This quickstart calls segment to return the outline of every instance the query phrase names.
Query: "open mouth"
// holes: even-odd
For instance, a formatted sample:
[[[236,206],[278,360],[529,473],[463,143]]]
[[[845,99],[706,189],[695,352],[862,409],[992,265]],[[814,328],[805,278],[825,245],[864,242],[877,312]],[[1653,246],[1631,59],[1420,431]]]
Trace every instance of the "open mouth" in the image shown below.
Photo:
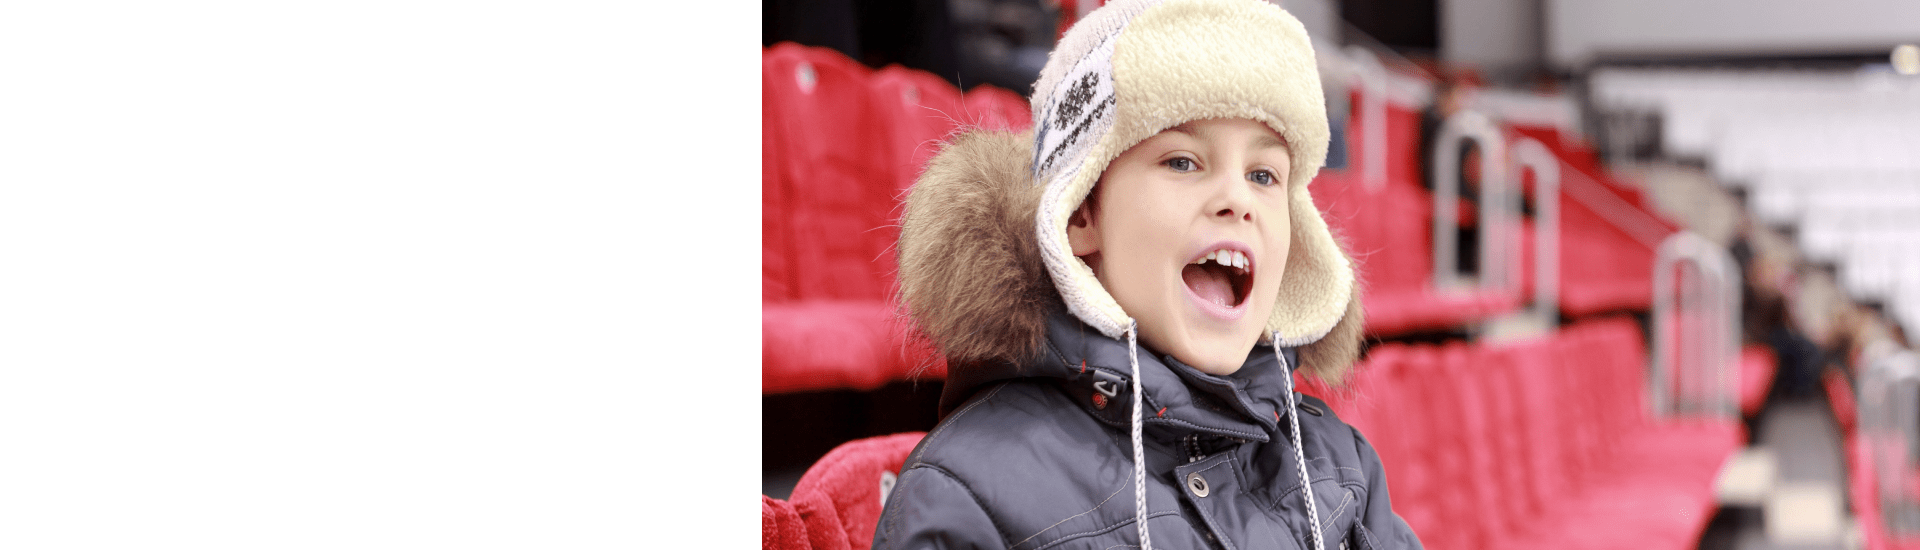
[[[1182,277],[1190,291],[1204,301],[1226,308],[1237,308],[1245,301],[1249,293],[1253,276],[1252,264],[1243,252],[1226,249],[1212,251],[1182,268]]]

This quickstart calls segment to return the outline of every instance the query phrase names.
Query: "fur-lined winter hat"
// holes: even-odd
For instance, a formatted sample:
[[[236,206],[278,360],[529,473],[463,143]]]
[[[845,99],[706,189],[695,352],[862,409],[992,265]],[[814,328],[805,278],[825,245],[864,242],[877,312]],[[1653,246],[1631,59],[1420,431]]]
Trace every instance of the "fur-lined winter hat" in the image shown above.
[[[1280,346],[1300,346],[1323,338],[1348,315],[1355,287],[1353,269],[1313,203],[1307,187],[1324,163],[1330,134],[1314,52],[1303,24],[1276,6],[1258,0],[1120,0],[1103,6],[1072,27],[1053,51],[1033,91],[1035,125],[1032,168],[1035,184],[1046,186],[1036,219],[1038,239],[1046,267],[1070,313],[1110,337],[1123,339],[1130,318],[1082,260],[1072,254],[1067,235],[1069,221],[1112,160],[1136,144],[1168,128],[1191,121],[1215,118],[1245,118],[1262,122],[1285,138],[1291,157],[1289,199],[1293,238],[1282,287],[1261,341],[1277,338]]]

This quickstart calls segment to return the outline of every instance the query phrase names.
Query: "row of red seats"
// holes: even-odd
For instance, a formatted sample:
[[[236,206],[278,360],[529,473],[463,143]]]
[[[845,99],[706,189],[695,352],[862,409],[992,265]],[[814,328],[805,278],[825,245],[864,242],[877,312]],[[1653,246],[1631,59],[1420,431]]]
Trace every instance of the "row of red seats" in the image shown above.
[[[1571,317],[1621,310],[1645,310],[1651,307],[1654,252],[1658,242],[1642,239],[1653,235],[1662,238],[1680,229],[1677,223],[1657,215],[1651,199],[1639,190],[1614,178],[1604,167],[1597,152],[1583,139],[1566,139],[1559,129],[1538,126],[1516,125],[1508,128],[1514,136],[1530,137],[1542,143],[1561,160],[1562,195],[1560,200],[1562,265],[1560,270],[1559,309]],[[1650,234],[1637,237],[1609,220],[1603,209],[1623,223],[1640,222],[1649,225],[1641,231]]]
[[[959,128],[973,126],[1021,129],[1030,126],[1030,110],[1018,93],[983,85],[963,94],[934,75],[896,66],[874,71],[831,50],[782,43],[764,51],[763,62],[763,393],[841,388],[866,390],[926,368],[936,378],[944,371],[938,359],[906,338],[908,332],[888,296],[892,288],[894,225],[900,197],[942,141]],[[1369,187],[1359,181],[1358,169],[1324,170],[1312,189],[1330,224],[1345,238],[1362,268],[1369,335],[1380,337],[1454,328],[1516,310],[1524,303],[1532,272],[1517,291],[1465,293],[1435,291],[1431,247],[1432,198],[1420,181],[1419,112],[1390,102],[1386,114],[1388,161],[1385,186]],[[1562,207],[1561,310],[1573,316],[1620,309],[1643,309],[1650,303],[1652,251],[1564,193]],[[1602,181],[1607,192],[1632,208],[1645,208],[1644,199],[1606,179],[1590,151],[1569,145],[1550,129],[1508,128],[1511,135],[1542,138],[1575,169],[1562,171]],[[1364,156],[1363,112],[1348,121],[1354,159]],[[1532,265],[1531,230],[1522,230],[1524,264]]]
[[[1023,129],[1032,125],[1027,103],[1018,93],[983,85],[964,93],[932,73],[895,66],[873,70],[831,49],[782,42],[763,51],[763,234],[763,393],[834,389],[870,389],[926,369],[929,376],[942,376],[944,367],[922,346],[913,346],[889,296],[893,287],[895,225],[900,198],[941,143],[960,127]]]
[[[1455,341],[1440,345],[1387,344],[1371,349],[1349,390],[1319,392],[1341,416],[1367,436],[1382,455],[1397,510],[1421,536],[1428,549],[1587,546],[1595,548],[1693,548],[1718,505],[1711,489],[1720,464],[1745,442],[1744,430],[1733,419],[1659,420],[1651,419],[1644,388],[1645,350],[1637,324],[1625,317],[1584,321],[1541,339],[1489,345]]]
[[[831,49],[782,42],[763,52],[763,301],[776,302],[823,299],[885,300],[892,283],[890,253],[896,234],[892,229],[900,197],[945,139],[960,127],[1026,128],[1032,124],[1025,100],[1014,92],[983,85],[965,94],[934,74],[895,65],[874,71]]]
[[[1420,157],[1428,152],[1420,140],[1420,112],[1388,101],[1385,111],[1386,172],[1383,185],[1366,186],[1358,167],[1324,170],[1312,187],[1316,202],[1325,212],[1329,222],[1345,238],[1364,271],[1369,335],[1385,337],[1462,325],[1517,310],[1532,294],[1534,257],[1531,220],[1520,229],[1521,285],[1509,292],[1439,292],[1431,286],[1435,269],[1431,252],[1433,199],[1422,180]],[[1512,125],[1501,127],[1508,141],[1531,137],[1545,144],[1562,162],[1559,292],[1558,309],[1571,317],[1623,310],[1646,310],[1651,304],[1654,243],[1643,242],[1602,215],[1597,209],[1624,210],[1631,220],[1651,223],[1647,233],[1670,234],[1678,226],[1655,215],[1646,196],[1608,176],[1594,151],[1578,139],[1567,139],[1555,128]],[[1364,111],[1347,121],[1353,158],[1364,158]],[[1519,182],[1526,200],[1533,201],[1531,172]],[[1476,223],[1471,209],[1462,208],[1462,226]],[[1364,104],[1357,88],[1351,104]]]

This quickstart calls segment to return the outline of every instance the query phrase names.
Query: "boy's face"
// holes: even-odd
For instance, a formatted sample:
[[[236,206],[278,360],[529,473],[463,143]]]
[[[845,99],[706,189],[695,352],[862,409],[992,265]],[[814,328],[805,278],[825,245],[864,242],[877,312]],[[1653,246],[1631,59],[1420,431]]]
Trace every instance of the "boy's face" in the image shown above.
[[[1212,119],[1190,122],[1159,133],[1130,148],[1110,163],[1090,198],[1071,219],[1067,232],[1074,255],[1082,257],[1115,300],[1138,323],[1140,339],[1149,347],[1211,374],[1224,375],[1237,371],[1262,334],[1279,292],[1291,238],[1287,183],[1290,171],[1290,153],[1280,136],[1261,122],[1245,119]]]

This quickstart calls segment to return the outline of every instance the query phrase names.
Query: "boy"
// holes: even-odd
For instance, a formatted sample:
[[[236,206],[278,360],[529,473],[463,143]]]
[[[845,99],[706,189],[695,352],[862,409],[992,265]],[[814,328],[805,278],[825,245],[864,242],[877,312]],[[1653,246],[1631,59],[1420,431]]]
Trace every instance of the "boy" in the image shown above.
[[[1031,136],[979,131],[959,136],[934,159],[907,198],[898,246],[902,302],[919,329],[949,360],[939,423],[907,460],[875,531],[874,548],[1418,548],[1418,539],[1392,511],[1379,459],[1368,443],[1317,400],[1292,392],[1292,368],[1337,383],[1357,356],[1361,319],[1351,265],[1306,192],[1328,149],[1328,128],[1313,53],[1302,25],[1277,7],[1255,0],[1121,0],[1094,11],[1065,34],[1034,88],[1035,128]]]

